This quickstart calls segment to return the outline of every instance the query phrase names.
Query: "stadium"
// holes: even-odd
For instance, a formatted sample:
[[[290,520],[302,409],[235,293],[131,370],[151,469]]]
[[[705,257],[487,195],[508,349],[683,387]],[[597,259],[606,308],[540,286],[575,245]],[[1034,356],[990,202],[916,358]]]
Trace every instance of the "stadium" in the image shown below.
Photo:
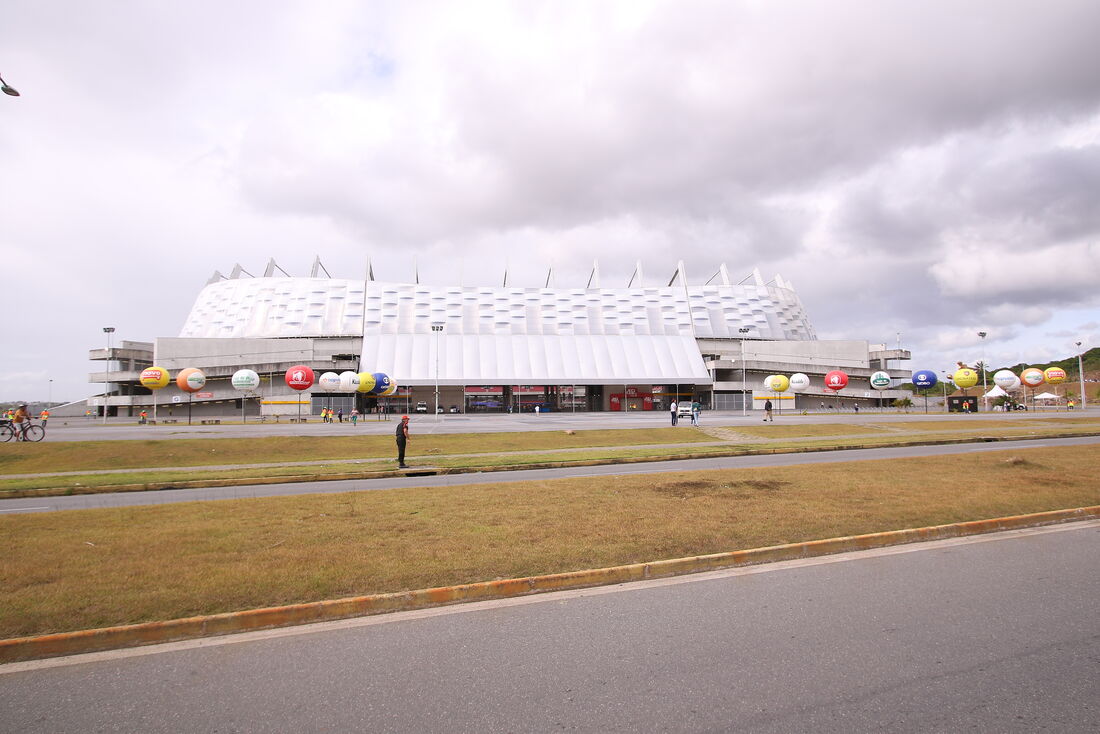
[[[758,410],[768,398],[795,409],[880,404],[908,394],[904,391],[871,389],[871,374],[885,370],[896,384],[911,377],[901,366],[910,352],[857,340],[819,340],[793,286],[778,275],[766,282],[757,269],[735,283],[724,264],[705,282],[690,284],[682,261],[664,286],[643,285],[640,263],[624,287],[601,287],[596,265],[584,287],[554,288],[549,273],[544,287],[499,286],[432,285],[378,281],[369,263],[363,280],[331,278],[317,259],[309,277],[291,277],[272,260],[259,278],[236,265],[228,277],[216,272],[198,295],[177,336],[122,342],[89,352],[91,359],[107,362],[109,369],[89,375],[90,382],[106,384],[104,394],[90,397],[86,404],[99,414],[133,416],[154,406],[173,415],[187,402],[195,415],[307,415],[328,407],[365,413],[383,406],[398,412],[630,411],[667,410],[673,400],[700,402],[707,410]],[[318,375],[327,372],[384,372],[399,385],[395,395],[381,398],[370,394],[291,390],[283,379],[287,368],[305,364]],[[185,368],[199,368],[208,378],[201,391],[188,395],[172,383],[154,394],[139,383],[142,370],[154,364],[174,374]],[[767,390],[762,382],[770,374],[807,374],[810,386],[799,394]],[[240,369],[252,369],[262,377],[260,387],[244,393],[234,388],[230,378]],[[849,376],[849,385],[839,392],[825,388],[824,374],[839,369]]]

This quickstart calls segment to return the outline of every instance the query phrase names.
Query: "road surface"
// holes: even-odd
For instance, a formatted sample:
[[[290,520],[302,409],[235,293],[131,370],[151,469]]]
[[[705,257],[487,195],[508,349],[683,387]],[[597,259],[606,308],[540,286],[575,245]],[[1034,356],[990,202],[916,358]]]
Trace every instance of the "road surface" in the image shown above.
[[[0,732],[351,732],[653,732],[1096,732],[1100,711],[1100,522],[1093,521],[597,589],[559,593],[27,664],[0,666]]]

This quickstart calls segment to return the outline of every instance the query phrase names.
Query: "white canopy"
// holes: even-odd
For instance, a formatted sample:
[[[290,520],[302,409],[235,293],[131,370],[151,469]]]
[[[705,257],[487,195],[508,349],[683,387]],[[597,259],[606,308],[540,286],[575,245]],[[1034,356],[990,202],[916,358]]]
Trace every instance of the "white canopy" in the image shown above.
[[[984,397],[989,398],[1003,397],[1009,394],[999,386],[995,386],[984,395]]]
[[[1046,400],[1061,399],[1058,395],[1046,392],[1045,392],[1035,396],[1034,397],[1035,400]]]
[[[432,385],[555,384],[579,385],[645,383],[711,384],[712,379],[705,366],[695,340],[690,336],[624,335],[585,335],[581,336],[429,334],[390,334],[364,337],[362,363],[368,371],[378,370],[394,376],[400,385]]]

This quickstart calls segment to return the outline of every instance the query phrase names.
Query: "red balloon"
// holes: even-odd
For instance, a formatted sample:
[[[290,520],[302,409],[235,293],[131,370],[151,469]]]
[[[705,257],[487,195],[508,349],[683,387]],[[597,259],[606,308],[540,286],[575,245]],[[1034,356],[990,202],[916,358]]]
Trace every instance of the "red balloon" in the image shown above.
[[[315,378],[314,372],[310,367],[302,365],[297,365],[288,369],[285,376],[286,384],[291,388],[299,391],[306,390],[314,384]]]
[[[824,378],[825,387],[831,390],[839,391],[847,386],[849,379],[847,374],[839,370],[834,370],[827,373]]]

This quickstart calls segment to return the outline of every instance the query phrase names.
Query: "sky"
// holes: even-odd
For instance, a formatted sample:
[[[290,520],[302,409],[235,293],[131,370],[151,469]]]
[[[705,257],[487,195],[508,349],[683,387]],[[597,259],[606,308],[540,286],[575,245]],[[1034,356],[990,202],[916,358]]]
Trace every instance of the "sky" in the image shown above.
[[[792,282],[821,339],[864,339],[912,350],[912,369],[948,369],[957,362],[1040,363],[1100,344],[1100,2],[1051,0],[745,2],[341,2],[62,2],[58,0],[8,0],[4,3],[0,74],[21,96],[0,96],[0,250],[8,304],[0,332],[0,400],[80,400],[102,388],[88,382],[89,350],[106,346],[103,326],[115,326],[114,343],[177,336],[200,290],[215,271],[228,274],[236,264],[259,276],[271,257],[291,275],[306,276],[317,256],[334,278],[362,278],[369,258],[380,281],[500,285],[542,287],[551,267],[559,287],[583,287],[596,260],[602,287],[624,287],[640,260],[647,285],[666,285],[682,259],[691,283],[705,282],[725,263],[736,280],[758,270]]]

